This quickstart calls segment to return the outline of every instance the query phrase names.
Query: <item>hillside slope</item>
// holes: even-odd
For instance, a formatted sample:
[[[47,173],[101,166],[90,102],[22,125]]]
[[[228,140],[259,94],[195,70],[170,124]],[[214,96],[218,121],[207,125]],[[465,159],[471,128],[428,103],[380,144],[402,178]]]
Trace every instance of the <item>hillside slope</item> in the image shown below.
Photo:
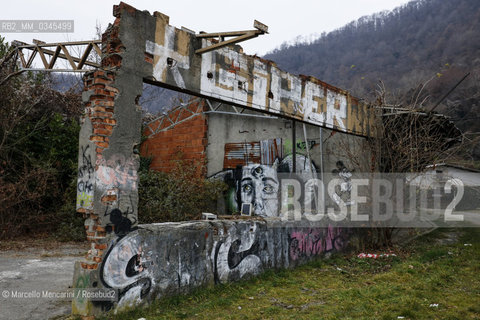
[[[424,107],[429,108],[436,102],[469,71],[471,75],[436,109],[451,116],[463,130],[480,131],[480,89],[480,2],[476,0],[420,0],[410,2],[389,12],[383,12],[364,17],[328,34],[324,34],[311,44],[303,43],[284,45],[265,56],[265,58],[275,61],[279,67],[292,73],[312,75],[322,80],[350,91],[357,96],[371,98],[381,79],[389,91],[396,93],[412,93],[419,84],[429,82],[424,93],[430,97]]]

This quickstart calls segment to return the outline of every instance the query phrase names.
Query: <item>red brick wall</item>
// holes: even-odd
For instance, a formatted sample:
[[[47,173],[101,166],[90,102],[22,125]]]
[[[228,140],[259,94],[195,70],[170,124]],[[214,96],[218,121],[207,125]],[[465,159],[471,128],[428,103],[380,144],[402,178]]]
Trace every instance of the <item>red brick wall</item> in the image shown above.
[[[153,158],[149,169],[165,172],[170,172],[175,166],[179,159],[194,163],[199,166],[200,171],[199,174],[206,175],[206,158],[207,136],[207,128],[208,128],[206,115],[201,112],[205,109],[203,101],[192,102],[187,108],[193,112],[195,116],[164,131],[157,132],[172,125],[171,123],[160,118],[150,123],[145,129],[143,135],[149,137],[142,143],[141,150],[141,155],[146,157],[150,156]],[[171,119],[176,119],[181,120],[193,115],[187,111],[176,108],[171,111],[168,115]]]
[[[95,144],[95,166],[96,171],[103,158],[103,151],[109,147],[111,134],[117,124],[114,116],[115,110],[115,100],[120,91],[115,87],[116,70],[121,67],[122,60],[121,55],[124,49],[119,38],[118,39],[120,18],[118,16],[113,26],[109,27],[107,31],[102,35],[102,60],[101,62],[102,68],[111,70],[99,70],[88,72],[84,75],[84,91],[91,93],[87,101],[84,101],[85,111],[84,117],[88,117],[92,124],[92,132],[89,139]],[[85,219],[85,226],[87,238],[91,245],[91,247],[81,265],[82,269],[97,269],[107,246],[105,242],[106,232],[105,228],[98,213],[90,209],[78,208],[76,211],[82,213]],[[117,200],[115,195],[107,199],[103,198],[100,200],[104,203],[110,201]]]

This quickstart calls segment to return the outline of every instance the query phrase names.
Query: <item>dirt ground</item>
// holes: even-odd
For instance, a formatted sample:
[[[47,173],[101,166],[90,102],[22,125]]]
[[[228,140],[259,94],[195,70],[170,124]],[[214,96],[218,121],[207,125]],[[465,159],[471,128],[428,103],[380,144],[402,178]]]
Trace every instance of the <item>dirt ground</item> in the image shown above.
[[[80,242],[62,243],[44,239],[23,239],[12,241],[0,241],[0,319],[27,319],[31,320],[38,319],[48,319],[71,314],[71,299],[58,299],[46,296],[43,292],[51,292],[58,293],[67,292],[72,283],[74,267],[74,262],[80,259],[88,249],[88,242]]]

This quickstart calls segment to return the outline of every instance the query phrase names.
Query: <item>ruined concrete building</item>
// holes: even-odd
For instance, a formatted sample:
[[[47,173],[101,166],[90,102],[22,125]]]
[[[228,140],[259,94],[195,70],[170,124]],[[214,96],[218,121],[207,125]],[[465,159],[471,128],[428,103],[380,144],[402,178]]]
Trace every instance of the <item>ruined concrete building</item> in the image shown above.
[[[240,212],[242,204],[248,202],[236,194],[238,183],[252,170],[270,171],[277,191],[280,176],[293,172],[295,153],[296,176],[302,176],[304,180],[321,177],[323,172],[330,175],[341,170],[348,172],[352,167],[350,156],[345,152],[364,154],[365,140],[359,136],[341,134],[336,135],[337,131],[308,124],[292,124],[291,120],[250,110],[239,111],[230,105],[214,103],[204,99],[197,98],[193,101],[180,106],[146,125],[143,133],[146,138],[142,146],[141,154],[152,159],[150,169],[166,172],[171,171],[180,160],[193,163],[201,167],[203,177],[211,179],[219,179],[227,183],[230,187],[225,201],[217,211],[227,213]],[[253,214],[263,216],[278,216],[277,209],[270,213],[265,212],[265,208],[256,210],[256,206],[263,206],[263,202],[259,203],[249,200]],[[366,165],[370,159],[363,159],[361,164]],[[255,190],[251,189],[254,200]],[[356,170],[360,169],[357,161]],[[323,180],[328,181],[324,175]]]
[[[85,108],[80,133],[76,209],[84,216],[86,233],[90,246],[86,257],[75,264],[73,288],[117,292],[113,299],[86,298],[76,293],[72,306],[73,313],[89,319],[104,312],[141,304],[169,295],[188,292],[197,287],[237,280],[256,275],[270,268],[291,268],[328,253],[343,250],[354,240],[351,230],[340,223],[346,217],[344,208],[349,207],[352,220],[347,222],[353,227],[353,214],[364,227],[369,213],[359,218],[357,204],[350,196],[357,191],[361,178],[353,182],[352,173],[362,172],[372,177],[377,159],[368,151],[367,140],[377,138],[378,112],[343,90],[308,76],[296,76],[280,70],[274,62],[244,54],[236,43],[266,33],[267,27],[255,20],[254,30],[234,32],[197,33],[185,28],[178,29],[169,24],[169,17],[159,12],[140,11],[124,3],[114,6],[114,21],[99,40],[62,44],[18,44],[17,49],[24,72],[30,69],[35,53],[41,57],[46,70],[52,71],[57,58],[67,59],[74,70],[85,72],[84,66],[96,68],[85,73],[82,97]],[[138,195],[140,154],[152,158],[151,169],[169,172],[176,160],[188,160],[199,164],[203,178],[223,180],[230,187],[220,201],[218,211],[224,214],[240,213],[249,217],[138,225]],[[197,96],[147,124],[142,132],[141,98],[145,83]],[[461,136],[444,117],[431,116],[440,119],[432,132],[441,132],[442,148],[456,142]],[[403,110],[394,127],[410,130],[410,119],[416,113]],[[72,57],[65,46],[80,44],[87,46],[82,57]],[[432,181],[445,181],[442,170],[436,169],[425,175]],[[92,49],[101,55],[101,63],[87,60]],[[447,169],[459,177],[473,174],[457,170]],[[31,57],[25,60],[22,49],[33,51]],[[423,149],[407,145],[407,149],[421,153]],[[379,184],[376,193],[370,199],[381,198]],[[424,121],[432,115],[421,112]],[[409,179],[420,186],[424,182]],[[397,115],[392,109],[386,116]],[[326,205],[329,217],[324,219]],[[421,162],[418,167],[431,164]]]
[[[236,280],[257,274],[269,268],[292,267],[331,251],[340,250],[348,243],[349,231],[333,226],[309,221],[306,225],[301,213],[292,220],[281,220],[280,213],[281,174],[293,172],[305,179],[319,179],[326,172],[334,171],[348,182],[350,165],[341,146],[345,145],[362,150],[365,137],[373,134],[374,115],[370,108],[344,91],[311,77],[293,75],[281,70],[272,62],[244,54],[235,46],[225,45],[264,33],[267,27],[257,22],[254,30],[238,33],[197,34],[185,28],[178,29],[170,25],[168,16],[158,12],[151,14],[121,3],[113,8],[115,20],[102,37],[101,67],[85,74],[83,98],[85,109],[80,136],[77,211],[84,215],[87,238],[92,244],[87,256],[75,265],[74,288],[101,288],[118,290],[118,301],[104,301],[78,298],[73,301],[73,313],[88,317],[103,312],[149,301],[170,294],[185,292],[199,286]],[[196,221],[145,225],[138,226],[138,174],[141,133],[141,112],[138,103],[145,82],[201,97],[172,111],[166,116],[150,123],[144,133],[150,137],[140,151],[154,157],[151,168],[169,171],[169,161],[180,151],[184,158],[201,161],[205,164],[204,176],[222,178],[234,187],[229,202],[225,203],[225,209],[261,216],[265,219]],[[233,41],[218,42],[214,39],[234,36]]]

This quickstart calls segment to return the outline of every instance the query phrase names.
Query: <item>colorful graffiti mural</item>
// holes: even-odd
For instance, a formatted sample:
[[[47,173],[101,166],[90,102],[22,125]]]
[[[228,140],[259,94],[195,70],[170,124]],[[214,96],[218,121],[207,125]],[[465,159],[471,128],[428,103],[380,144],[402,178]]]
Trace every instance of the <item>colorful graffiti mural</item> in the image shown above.
[[[310,77],[292,75],[282,71],[272,62],[243,54],[236,45],[201,54],[194,51],[211,44],[211,40],[203,40],[187,29],[181,30],[169,25],[169,18],[157,11],[153,15],[121,3],[114,7],[115,23],[109,26],[103,38],[102,70],[86,74],[86,90],[82,96],[87,110],[91,111],[82,126],[80,142],[77,209],[88,216],[85,224],[92,247],[85,260],[75,266],[90,278],[83,280],[73,279],[78,286],[94,285],[118,290],[119,302],[102,304],[102,310],[133,305],[171,294],[185,292],[198,286],[241,279],[258,273],[267,268],[289,267],[329,251],[342,248],[343,242],[338,237],[342,232],[331,232],[323,226],[309,225],[308,229],[299,228],[297,223],[278,219],[252,219],[248,221],[198,221],[144,225],[137,229],[138,156],[134,153],[140,140],[140,109],[138,103],[143,81],[228,104],[359,135],[369,136],[373,115],[369,108],[347,92]],[[251,206],[253,214],[264,217],[278,217],[280,174],[287,173],[304,180],[302,173],[314,179],[317,169],[307,156],[298,154],[294,156],[285,152],[281,138],[256,141],[252,146],[238,144],[231,149],[246,147],[248,156],[237,163],[233,152],[231,163],[214,170],[224,170],[218,175],[232,186],[228,196],[235,211],[246,204]],[[79,300],[83,314],[89,317],[95,312],[86,310],[89,304]],[[127,30],[134,30],[144,35],[137,37]],[[308,140],[304,147],[313,147]]]

